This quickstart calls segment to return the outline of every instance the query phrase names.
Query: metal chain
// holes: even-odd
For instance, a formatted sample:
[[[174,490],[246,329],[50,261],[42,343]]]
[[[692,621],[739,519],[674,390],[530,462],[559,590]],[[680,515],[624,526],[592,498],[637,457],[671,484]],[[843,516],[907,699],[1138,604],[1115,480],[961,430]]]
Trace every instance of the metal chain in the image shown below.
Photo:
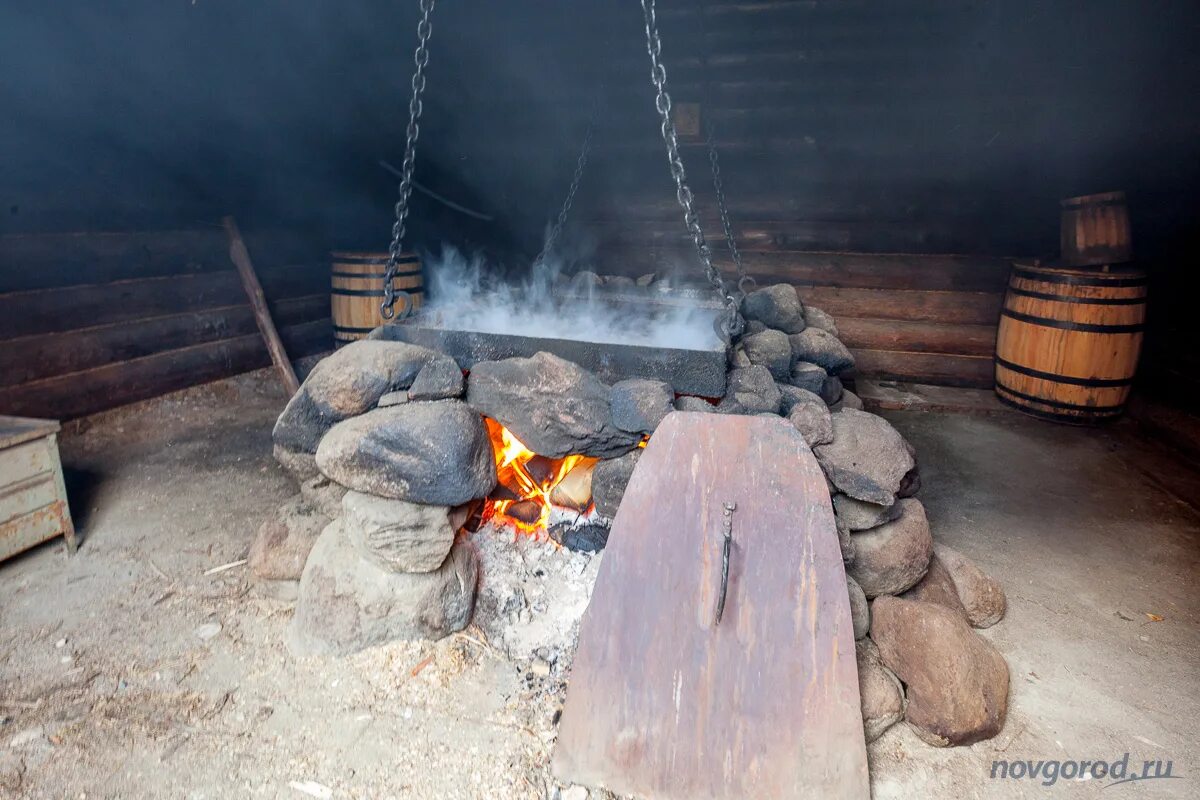
[[[594,106],[588,123],[583,142],[577,161],[571,184],[558,215],[547,236],[542,249],[534,261],[535,266],[542,264],[555,246],[571,210],[577,192],[579,188],[590,151],[593,134],[599,103]]]
[[[388,260],[384,275],[384,298],[380,310],[384,319],[390,320],[395,317],[394,305],[398,294],[403,296],[405,306],[401,316],[407,316],[412,310],[411,296],[406,292],[396,290],[393,283],[405,233],[409,199],[412,191],[416,144],[419,134],[418,122],[423,110],[421,97],[426,85],[425,70],[429,60],[428,42],[432,31],[430,18],[436,0],[419,0],[422,16],[418,24],[418,44],[414,54],[415,70],[411,81],[412,93],[409,105],[410,118],[406,133],[406,146],[398,192]]]
[[[655,0],[641,0],[644,16],[648,50],[651,62],[651,79],[656,91],[655,106],[661,119],[661,133],[667,148],[669,166],[677,191],[676,197],[684,211],[684,221],[695,245],[706,276],[722,300],[725,312],[718,321],[718,332],[727,342],[741,334],[745,324],[739,312],[740,298],[728,290],[722,277],[712,262],[712,256],[694,207],[694,196],[687,184],[684,166],[679,152],[678,135],[671,114],[671,100],[666,88],[666,69],[661,59],[661,41],[656,24]]]
[[[756,280],[747,274],[737,246],[724,193],[713,125],[709,121],[706,126],[707,130],[707,140],[713,183],[721,221],[723,227],[727,245],[738,274],[738,291],[745,293],[748,285],[757,285]]]

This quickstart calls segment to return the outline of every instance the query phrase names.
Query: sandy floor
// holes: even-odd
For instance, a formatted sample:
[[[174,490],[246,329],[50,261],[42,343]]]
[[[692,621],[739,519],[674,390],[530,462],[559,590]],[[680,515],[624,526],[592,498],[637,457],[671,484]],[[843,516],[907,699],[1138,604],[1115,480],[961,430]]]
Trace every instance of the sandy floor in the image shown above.
[[[60,544],[45,545],[0,567],[0,797],[542,798],[553,795],[544,770],[562,686],[557,673],[541,678],[486,644],[478,630],[440,642],[391,645],[340,661],[294,660],[281,645],[289,608],[254,594],[241,567],[205,573],[242,558],[260,521],[294,489],[269,457],[269,430],[283,399],[265,375],[220,384],[93,420],[88,428],[63,436],[75,513],[85,541],[77,558],[67,560]],[[1177,779],[1114,787],[1098,796],[1195,797],[1200,763],[1193,722],[1200,714],[1200,515],[1181,498],[1199,498],[1200,480],[1123,430],[1098,433],[1050,426],[1018,418],[980,418],[892,414],[921,454],[926,502],[938,536],[967,553],[1005,582],[1010,617],[986,633],[1009,659],[1014,683],[1010,722],[998,739],[968,748],[933,750],[899,725],[871,747],[875,798],[1041,797],[1047,792],[1093,797],[1105,782],[1056,784],[988,778],[993,759],[1092,759],[1171,759]]]

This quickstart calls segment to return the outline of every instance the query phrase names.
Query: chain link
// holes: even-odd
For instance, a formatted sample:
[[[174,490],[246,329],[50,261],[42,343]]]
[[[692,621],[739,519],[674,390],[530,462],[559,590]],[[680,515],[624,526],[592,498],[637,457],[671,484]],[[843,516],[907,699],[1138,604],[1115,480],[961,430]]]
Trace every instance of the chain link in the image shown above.
[[[720,273],[713,264],[711,250],[705,239],[694,205],[694,196],[687,184],[685,169],[680,155],[677,130],[671,115],[671,99],[666,89],[666,69],[661,58],[662,45],[657,26],[655,7],[655,0],[641,0],[644,17],[648,51],[651,62],[651,79],[656,91],[655,107],[661,119],[661,133],[667,148],[669,167],[677,190],[676,197],[684,211],[684,221],[696,248],[707,279],[720,296],[725,311],[718,320],[718,334],[727,342],[741,334],[745,324],[739,312],[740,298],[728,290]]]
[[[757,285],[755,280],[747,274],[739,251],[736,242],[724,193],[719,161],[719,155],[716,147],[714,129],[709,121],[706,126],[707,130],[707,142],[713,182],[718,207],[727,245],[738,274],[738,290],[744,294],[748,285]]]
[[[406,292],[396,290],[393,284],[405,232],[409,201],[412,190],[416,148],[419,131],[418,122],[423,110],[421,97],[426,85],[425,70],[429,60],[428,41],[432,33],[431,16],[436,0],[419,0],[422,16],[418,24],[418,44],[414,54],[415,69],[411,82],[412,92],[409,105],[409,122],[406,132],[406,149],[401,168],[401,179],[399,185],[388,260],[384,276],[384,299],[381,305],[381,314],[385,320],[392,320],[396,314],[394,307],[398,295],[403,296],[404,307],[401,316],[407,316],[412,310],[411,296]]]
[[[599,106],[598,102],[593,108],[592,114],[589,120],[580,152],[578,156],[573,178],[563,204],[546,238],[542,249],[534,261],[535,267],[541,265],[552,251],[560,235],[571,210],[576,194],[579,188],[590,151],[594,128]]]

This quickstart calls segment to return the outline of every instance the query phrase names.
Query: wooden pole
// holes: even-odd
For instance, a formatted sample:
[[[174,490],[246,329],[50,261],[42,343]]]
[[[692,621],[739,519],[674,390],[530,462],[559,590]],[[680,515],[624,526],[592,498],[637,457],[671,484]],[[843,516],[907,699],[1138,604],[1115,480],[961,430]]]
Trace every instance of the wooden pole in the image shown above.
[[[258,326],[283,384],[290,397],[299,390],[299,383],[279,336],[268,308],[263,290],[236,222],[232,216],[225,216],[222,221],[230,242],[230,257],[236,267],[251,304]]]

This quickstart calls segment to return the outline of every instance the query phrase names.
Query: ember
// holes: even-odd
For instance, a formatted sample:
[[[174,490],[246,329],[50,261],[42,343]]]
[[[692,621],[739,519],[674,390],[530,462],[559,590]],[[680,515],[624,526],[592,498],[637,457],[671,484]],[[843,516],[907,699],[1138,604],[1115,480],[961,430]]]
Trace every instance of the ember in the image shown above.
[[[556,509],[567,514],[585,515],[592,509],[591,490],[591,472],[599,459],[580,455],[569,455],[561,459],[552,459],[533,453],[505,427],[494,420],[485,419],[496,457],[498,486],[486,503],[483,515],[484,519],[511,525],[517,531],[539,538],[546,535]]]

